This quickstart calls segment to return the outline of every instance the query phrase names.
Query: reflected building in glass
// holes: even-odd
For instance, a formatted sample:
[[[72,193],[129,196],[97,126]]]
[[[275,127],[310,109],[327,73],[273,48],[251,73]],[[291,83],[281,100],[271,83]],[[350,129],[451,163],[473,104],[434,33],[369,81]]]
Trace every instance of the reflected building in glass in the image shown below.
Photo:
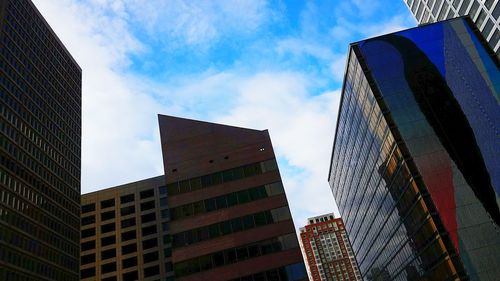
[[[242,280],[283,281],[308,280],[294,226],[269,135],[267,130],[261,131],[167,116],[159,115],[160,132],[170,213],[170,226],[172,249],[172,259],[176,280],[225,280],[238,281]]]
[[[362,281],[361,276],[358,269],[356,261],[341,218],[335,218],[334,214],[327,214],[308,219],[308,224],[300,228],[301,247],[307,266],[309,280],[316,281],[328,281],[343,280]]]
[[[473,20],[477,27],[481,32],[483,36],[488,42],[491,48],[496,52],[497,57],[500,53],[500,1],[492,0],[406,0],[404,1],[419,24],[435,22],[460,16],[468,15]]]
[[[342,97],[330,167],[329,182],[343,219],[364,280],[500,280],[500,269],[497,263],[500,258],[499,210],[500,182],[500,144],[498,140],[500,117],[500,84],[499,61],[486,45],[472,21],[467,18],[458,18],[369,39],[351,44],[342,92]]]

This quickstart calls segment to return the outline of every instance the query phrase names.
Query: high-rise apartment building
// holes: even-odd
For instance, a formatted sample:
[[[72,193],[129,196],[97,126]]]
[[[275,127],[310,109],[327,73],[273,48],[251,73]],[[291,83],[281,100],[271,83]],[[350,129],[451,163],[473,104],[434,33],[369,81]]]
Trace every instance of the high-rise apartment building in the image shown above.
[[[0,5],[0,280],[79,280],[79,242],[81,135],[81,70],[30,0],[1,0]]]
[[[170,229],[172,237],[172,261],[177,280],[306,280],[307,276],[290,212],[268,132],[160,115],[159,120],[165,172],[168,194],[168,203],[171,215]]]
[[[309,223],[300,229],[301,247],[306,263],[309,276],[309,280],[316,281],[358,280],[362,281],[352,249],[341,218],[335,218],[333,214],[328,214],[307,219]]]
[[[171,259],[171,244],[169,232],[169,212],[167,204],[167,192],[164,175],[157,177],[102,190],[82,195],[81,236],[81,280],[110,281],[165,280],[173,280],[173,273]]]
[[[330,170],[329,182],[337,203],[363,278],[369,280],[500,280],[500,237],[499,233],[500,217],[499,205],[500,191],[500,144],[498,140],[498,127],[500,123],[500,82],[499,61],[486,46],[473,22],[467,18],[457,18],[353,43],[350,47]]]
[[[489,42],[490,47],[495,51],[497,56],[500,54],[500,1],[496,0],[404,0],[407,5],[419,24],[435,22],[460,16],[468,15],[473,20],[485,39]]]

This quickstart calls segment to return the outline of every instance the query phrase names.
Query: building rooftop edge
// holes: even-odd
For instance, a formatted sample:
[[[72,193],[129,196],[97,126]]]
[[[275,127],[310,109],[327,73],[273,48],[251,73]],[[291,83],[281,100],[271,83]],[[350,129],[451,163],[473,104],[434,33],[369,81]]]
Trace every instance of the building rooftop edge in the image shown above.
[[[86,193],[82,193],[81,196],[85,196],[94,194],[102,192],[111,190],[113,189],[126,188],[130,186],[149,181],[158,180],[165,177],[164,175],[158,175],[160,176],[155,176],[153,177],[135,181],[110,187],[105,188],[90,192]]]

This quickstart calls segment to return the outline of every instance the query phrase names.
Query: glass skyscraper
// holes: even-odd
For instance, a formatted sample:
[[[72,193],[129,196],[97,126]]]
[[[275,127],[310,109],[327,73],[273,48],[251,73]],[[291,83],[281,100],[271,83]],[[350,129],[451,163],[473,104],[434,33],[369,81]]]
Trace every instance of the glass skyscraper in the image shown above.
[[[500,1],[496,0],[405,0],[405,2],[416,19],[419,24],[435,22],[460,16],[468,15],[473,20],[485,39],[489,42],[490,47],[495,51],[498,57],[500,50]]]
[[[500,84],[499,61],[485,44],[471,20],[467,18],[457,18],[370,39],[351,44],[342,92],[342,98],[333,150],[329,180],[364,280],[500,280],[500,237],[499,233],[500,159],[499,127],[500,121]]]
[[[30,0],[0,0],[0,280],[79,280],[79,238],[81,147],[81,70]]]

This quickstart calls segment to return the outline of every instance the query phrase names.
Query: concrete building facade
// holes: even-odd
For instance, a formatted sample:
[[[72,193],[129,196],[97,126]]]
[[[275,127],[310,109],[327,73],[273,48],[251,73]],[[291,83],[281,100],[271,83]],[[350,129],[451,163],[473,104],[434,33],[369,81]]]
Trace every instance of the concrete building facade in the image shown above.
[[[461,16],[469,16],[474,22],[484,38],[488,41],[490,47],[495,51],[498,57],[500,53],[500,1],[496,0],[405,0],[405,2],[419,24],[431,23]]]
[[[169,212],[167,204],[167,193],[164,176],[160,176],[82,195],[81,236],[81,280],[110,281],[159,280],[165,281],[173,280],[171,239],[169,233]]]

